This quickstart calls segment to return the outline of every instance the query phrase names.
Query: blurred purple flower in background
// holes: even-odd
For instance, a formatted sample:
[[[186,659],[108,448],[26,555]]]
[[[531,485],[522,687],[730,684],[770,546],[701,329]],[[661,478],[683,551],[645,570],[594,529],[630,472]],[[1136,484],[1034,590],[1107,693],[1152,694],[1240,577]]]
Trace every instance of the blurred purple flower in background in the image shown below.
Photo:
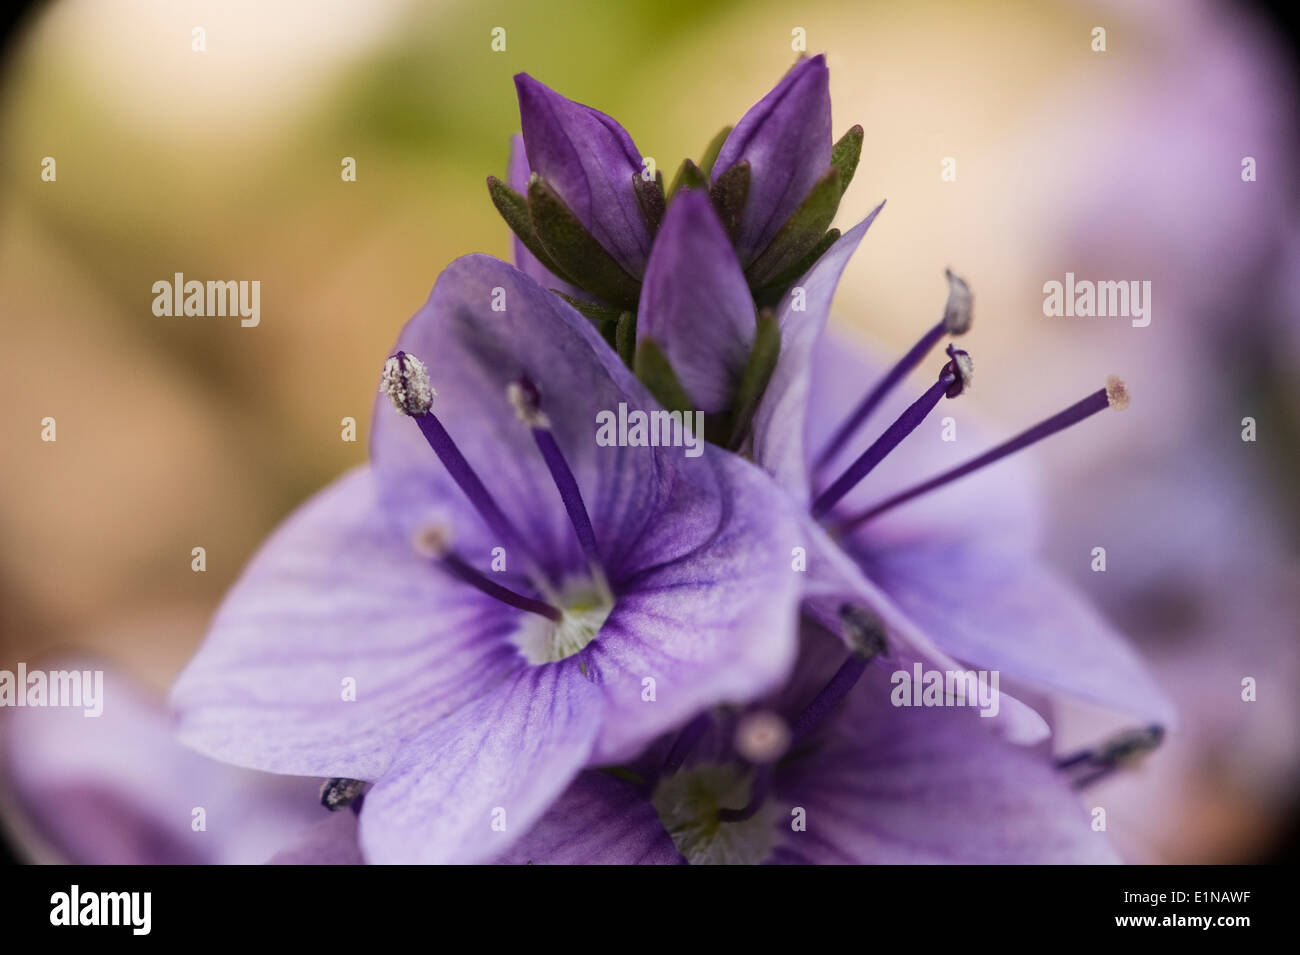
[[[0,794],[13,835],[35,861],[87,864],[252,864],[265,862],[280,849],[313,862],[356,862],[361,858],[347,832],[356,828],[350,813],[326,817],[317,804],[319,782],[240,769],[200,756],[177,741],[161,703],[111,669],[104,674],[102,715],[88,718],[80,708],[6,708],[0,722]],[[54,669],[94,671],[97,661],[53,659],[48,662]],[[329,849],[305,856],[312,845]]]

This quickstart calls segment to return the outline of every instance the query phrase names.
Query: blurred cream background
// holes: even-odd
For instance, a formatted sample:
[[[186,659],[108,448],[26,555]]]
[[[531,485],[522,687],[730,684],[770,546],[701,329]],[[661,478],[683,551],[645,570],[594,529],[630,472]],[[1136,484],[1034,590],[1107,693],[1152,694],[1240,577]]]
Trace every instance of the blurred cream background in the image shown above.
[[[908,346],[942,309],[945,265],[967,275],[976,292],[976,328],[966,340],[980,371],[967,410],[1010,433],[1083,396],[1113,371],[1128,380],[1135,408],[1036,449],[1053,502],[1049,552],[1140,644],[1192,718],[1185,734],[1130,777],[1089,797],[1111,806],[1112,827],[1135,859],[1245,862],[1274,852],[1296,797],[1296,659],[1295,494],[1278,481],[1294,473],[1297,403],[1282,374],[1299,351],[1294,76],[1266,25],[1238,6],[1191,3],[589,3],[69,0],[40,7],[9,51],[0,97],[0,442],[0,668],[67,645],[92,648],[162,690],[201,638],[208,614],[267,532],[308,494],[365,457],[371,399],[385,351],[448,261],[471,250],[509,255],[508,233],[488,201],[483,177],[502,173],[517,118],[511,75],[521,70],[618,118],[667,175],[768,89],[792,62],[791,30],[804,28],[809,50],[829,53],[836,136],[855,122],[867,129],[862,161],[836,224],[849,225],[884,197],[889,203],[844,277],[835,317],[892,352]],[[1153,281],[1153,323],[1043,317],[1042,284],[1070,272],[1094,278]],[[155,318],[151,284],[180,270],[191,278],[261,280],[260,327],[225,318]],[[1243,710],[1233,688],[1254,669],[1277,676],[1256,710]],[[1102,542],[1111,556],[1107,575],[1088,574],[1087,553]],[[1261,418],[1259,444],[1242,444],[1238,422],[1247,413]],[[1093,716],[1081,715],[1064,729],[1091,739]],[[1258,182],[1241,182],[1241,157],[1257,158]],[[40,420],[56,417],[58,442],[41,443]],[[340,440],[342,417],[358,419],[358,442]],[[192,573],[190,549],[207,548],[207,573]],[[342,157],[356,157],[358,181],[340,181]],[[57,182],[41,181],[42,157],[57,159]],[[506,28],[507,52],[491,52],[490,31]],[[1090,50],[1095,26],[1107,29],[1107,52]],[[956,159],[957,181],[940,181],[943,158]],[[205,30],[206,52],[192,50],[193,28]]]

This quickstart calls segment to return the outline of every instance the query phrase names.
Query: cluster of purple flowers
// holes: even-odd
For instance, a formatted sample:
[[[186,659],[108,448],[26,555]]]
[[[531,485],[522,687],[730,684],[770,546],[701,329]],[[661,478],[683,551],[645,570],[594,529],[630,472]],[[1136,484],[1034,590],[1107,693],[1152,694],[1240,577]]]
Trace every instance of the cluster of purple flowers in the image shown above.
[[[666,187],[616,120],[519,75],[521,126],[506,180],[489,179],[490,198],[516,236],[516,266],[477,253],[451,263],[386,360],[371,430],[371,462],[316,495],[272,536],[225,600],[202,647],[172,691],[181,740],[209,758],[268,773],[323,778],[327,817],[281,858],[289,861],[614,863],[1091,862],[1114,858],[1078,803],[1072,784],[1107,772],[1160,735],[1150,728],[1123,745],[1053,757],[1051,701],[1063,694],[1127,713],[1143,727],[1168,724],[1168,706],[1124,641],[1035,558],[1033,489],[1011,453],[1128,399],[1118,380],[970,461],[952,461],[953,447],[913,434],[932,409],[971,387],[972,356],[950,343],[920,397],[899,397],[906,375],[972,323],[971,288],[952,273],[941,317],[897,363],[883,368],[825,329],[838,278],[884,204],[842,234],[831,225],[866,138],[858,125],[833,142],[827,65],[807,57]],[[671,421],[702,416],[707,447],[696,457],[668,444],[604,447],[595,441],[597,416],[622,407]],[[982,714],[943,692],[926,708],[896,706],[892,673],[1000,673],[999,705]]]

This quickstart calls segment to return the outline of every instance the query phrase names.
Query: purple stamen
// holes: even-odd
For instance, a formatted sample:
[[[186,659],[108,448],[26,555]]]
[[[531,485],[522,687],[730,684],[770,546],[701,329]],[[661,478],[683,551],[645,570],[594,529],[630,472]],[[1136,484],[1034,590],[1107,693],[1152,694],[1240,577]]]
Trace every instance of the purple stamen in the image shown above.
[[[886,374],[864,397],[835,432],[815,461],[814,468],[819,471],[828,466],[848,440],[897,384],[918,365],[942,338],[946,331],[944,323],[940,321],[923,336]]]
[[[836,523],[835,529],[841,532],[851,530],[881,513],[958,479],[1069,427],[1109,407],[1119,410],[1126,408],[1129,400],[1123,383],[1117,378],[1111,377],[1106,386],[1059,413],[1045,420],[972,460],[895,495],[865,511]]]
[[[547,465],[589,566],[597,577],[602,579],[601,562],[594,531],[577,482],[569,465],[552,432],[549,419],[541,409],[540,393],[532,381],[524,377],[510,386],[509,397],[520,417],[531,430],[535,441]]]
[[[809,736],[843,700],[858,682],[871,660],[885,651],[886,647],[883,629],[879,621],[862,609],[846,605],[839,610],[845,635],[851,647],[851,654],[841,665],[831,679],[795,720],[791,730],[791,747]]]
[[[872,390],[868,392],[836,431],[815,461],[814,470],[823,470],[867,418],[906,375],[916,368],[945,334],[962,335],[970,328],[972,318],[971,293],[964,280],[947,269],[946,274],[949,284],[949,294],[943,318],[924,334],[918,342],[891,368]]]
[[[854,461],[836,481],[817,498],[812,507],[812,517],[819,519],[827,513],[871,471],[889,455],[905,437],[915,430],[944,396],[955,397],[963,391],[969,379],[959,362],[959,357],[966,354],[950,347],[951,360],[945,364],[936,383],[906,409],[875,442]]]
[[[1148,726],[1122,732],[1099,745],[1056,760],[1055,765],[1057,769],[1064,771],[1087,766],[1091,771],[1076,776],[1072,784],[1075,789],[1082,789],[1092,785],[1107,777],[1123,766],[1158,747],[1164,738],[1164,728],[1156,723]]]
[[[415,357],[399,350],[385,365],[381,388],[392,400],[397,410],[413,418],[449,474],[498,538],[514,543],[527,553],[522,539],[440,421],[431,411],[433,393],[424,364]]]
[[[561,611],[545,602],[522,595],[492,580],[453,553],[447,552],[439,557],[440,565],[454,576],[500,602],[520,610],[537,614],[558,623],[562,618]]]

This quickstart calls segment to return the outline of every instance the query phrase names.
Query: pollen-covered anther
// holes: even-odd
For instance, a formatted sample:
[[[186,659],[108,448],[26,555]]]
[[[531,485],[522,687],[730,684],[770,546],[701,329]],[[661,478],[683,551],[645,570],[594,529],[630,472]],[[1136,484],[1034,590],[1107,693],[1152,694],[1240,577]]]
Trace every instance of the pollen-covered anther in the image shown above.
[[[530,428],[539,429],[550,429],[550,418],[540,409],[540,395],[535,385],[528,379],[522,378],[510,383],[507,388],[507,398],[522,422]]]
[[[973,319],[973,295],[966,281],[952,272],[951,269],[946,269],[945,274],[949,284],[949,292],[943,316],[943,327],[948,334],[956,336],[966,333],[971,326]]]
[[[1119,377],[1112,375],[1107,378],[1105,388],[1108,405],[1113,409],[1119,411],[1127,409],[1130,403],[1130,397],[1124,383]]]
[[[780,716],[769,711],[758,711],[746,715],[740,719],[736,729],[734,742],[736,750],[747,761],[757,764],[770,764],[781,758],[788,750],[791,739],[790,727]]]
[[[876,616],[863,608],[845,604],[840,608],[839,613],[842,625],[842,636],[855,656],[868,661],[884,654],[888,650],[884,625]]]
[[[352,804],[364,791],[367,784],[364,781],[340,777],[326,780],[321,789],[320,796],[321,805],[332,812],[337,811]]]
[[[428,413],[432,406],[432,400],[436,393],[431,385],[426,366],[418,358],[400,351],[386,361],[381,378],[380,391],[388,396],[398,411],[409,416],[418,417]]]
[[[412,546],[417,553],[424,557],[434,559],[441,559],[447,556],[452,548],[452,537],[450,529],[447,525],[439,523],[427,523],[418,527],[412,535]]]
[[[973,380],[974,367],[972,356],[966,351],[949,345],[946,351],[951,360],[948,367],[957,378],[945,394],[949,398],[955,398],[971,388]]]

